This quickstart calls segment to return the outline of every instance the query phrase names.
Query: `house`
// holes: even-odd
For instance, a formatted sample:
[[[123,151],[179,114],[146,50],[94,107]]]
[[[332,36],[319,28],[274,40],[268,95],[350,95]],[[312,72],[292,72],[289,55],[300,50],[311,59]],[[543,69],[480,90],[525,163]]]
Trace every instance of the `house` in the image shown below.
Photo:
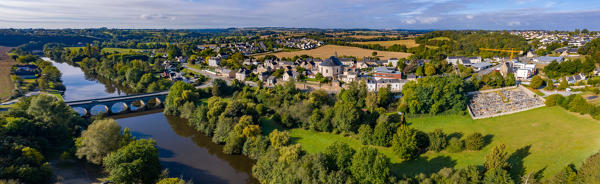
[[[355,60],[352,58],[339,58],[340,62],[345,66],[351,66],[355,64]]]
[[[367,87],[368,91],[375,92],[376,92],[381,88],[389,87],[389,89],[393,92],[398,92],[402,91],[402,87],[408,82],[407,80],[395,79],[382,79],[380,80],[368,80],[367,83]]]
[[[259,64],[258,60],[254,59],[255,58],[251,58],[249,59],[245,59],[243,63],[241,64],[246,65],[257,65]]]
[[[462,57],[458,56],[449,56],[449,58],[448,56],[446,60],[447,62],[448,63],[454,65],[460,64],[461,60]]]
[[[499,72],[503,75],[501,76],[505,76],[509,73],[512,73],[513,71],[513,67],[511,62],[502,62],[500,67],[500,71]]]
[[[250,74],[250,71],[243,68],[242,68],[237,71],[239,72],[236,72],[235,77],[237,80],[241,81],[245,81],[246,77]]]
[[[275,77],[273,76],[271,76],[267,78],[266,82],[267,86],[274,86],[277,82]]]
[[[517,62],[516,61],[513,65],[513,71],[515,71],[515,75],[516,79],[527,79],[534,75],[536,71],[536,65],[534,64],[528,64]]]
[[[375,67],[373,70],[373,76],[376,80],[383,79],[401,79],[402,77],[401,72],[394,70],[396,69],[392,69],[385,67]]]
[[[333,56],[332,56],[319,64],[319,72],[325,77],[337,77],[337,75],[341,74],[343,65],[337,57]]]
[[[533,50],[529,50],[527,53],[526,57],[528,58],[532,58],[535,57],[535,52],[534,54]]]
[[[586,76],[582,73],[578,74],[575,75],[571,76],[570,76],[566,78],[569,84],[575,84],[580,81],[586,80]]]
[[[220,53],[216,56],[222,59],[228,59],[229,56],[227,54],[223,53]]]
[[[471,65],[471,66],[474,70],[476,72],[487,69],[488,68],[492,66],[492,64],[487,62],[482,62],[480,63],[476,63]]]
[[[295,71],[288,71],[284,72],[284,73],[282,77],[283,81],[292,81],[296,80],[296,79],[299,75],[299,73]]]
[[[357,66],[354,68],[361,69],[369,68],[369,66],[366,62],[362,61],[358,61],[360,62],[357,62],[355,66]]]
[[[408,74],[406,79],[410,81],[416,81],[419,77],[414,74]]]
[[[549,64],[554,61],[558,61],[556,62],[560,63],[564,61],[564,57],[560,56],[559,57],[545,56],[539,56],[541,57],[534,58],[533,61],[537,63],[545,64]]]
[[[31,64],[29,65],[18,65],[14,67],[16,67],[16,71],[15,69],[14,74],[21,78],[26,79],[34,79],[38,77],[36,76],[39,72],[39,68],[35,65],[31,65]]]
[[[257,74],[259,80],[263,82],[267,80],[267,79],[270,75],[268,73],[264,72],[260,73]]]
[[[387,65],[390,66],[390,65],[394,67],[397,67],[397,65],[399,61],[397,58],[390,58],[389,60],[388,58],[388,62]]]
[[[229,69],[220,69],[218,73],[219,73],[219,76],[226,78],[235,78],[236,76],[236,72]]]
[[[208,64],[209,66],[214,67],[218,67],[220,64],[220,59],[222,58],[218,57],[211,57],[210,59],[209,57]]]
[[[346,72],[342,75],[340,75],[341,80],[346,83],[348,83],[352,82],[356,80],[358,76],[358,73],[357,72],[349,71],[347,72]]]

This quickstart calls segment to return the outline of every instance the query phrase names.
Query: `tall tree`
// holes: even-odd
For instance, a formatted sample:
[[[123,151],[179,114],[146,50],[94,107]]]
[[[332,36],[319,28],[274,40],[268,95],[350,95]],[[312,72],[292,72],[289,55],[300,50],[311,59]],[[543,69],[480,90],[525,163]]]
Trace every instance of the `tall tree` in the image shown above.
[[[156,147],[156,142],[153,140],[140,139],[142,140],[136,140],[108,155],[104,160],[104,164],[103,164],[109,173],[109,179],[118,183],[145,183],[147,184],[156,182],[161,172],[161,167],[158,155],[158,150]]]

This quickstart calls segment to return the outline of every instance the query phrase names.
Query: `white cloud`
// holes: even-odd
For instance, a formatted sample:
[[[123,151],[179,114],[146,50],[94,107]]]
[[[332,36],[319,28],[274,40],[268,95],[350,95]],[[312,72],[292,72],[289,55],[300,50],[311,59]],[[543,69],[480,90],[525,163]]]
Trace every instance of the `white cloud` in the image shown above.
[[[474,16],[472,15],[467,15],[464,17],[470,20],[474,18]]]
[[[439,18],[437,17],[417,17],[413,18],[408,18],[403,20],[402,22],[406,24],[414,24],[418,22],[418,23],[423,24],[431,24],[435,23],[439,21]]]
[[[509,21],[507,25],[510,26],[520,26],[521,24],[521,22],[519,21]]]

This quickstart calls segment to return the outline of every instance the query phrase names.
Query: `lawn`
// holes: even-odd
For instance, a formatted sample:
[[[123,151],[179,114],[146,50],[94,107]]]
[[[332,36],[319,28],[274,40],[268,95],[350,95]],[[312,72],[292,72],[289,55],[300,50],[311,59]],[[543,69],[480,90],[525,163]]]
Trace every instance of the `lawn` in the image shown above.
[[[511,157],[510,161],[513,165],[513,172],[528,172],[534,170],[544,169],[544,177],[552,176],[567,165],[572,163],[578,166],[588,157],[600,150],[600,125],[598,121],[569,112],[559,107],[543,107],[537,109],[488,119],[472,120],[469,116],[453,115],[431,116],[408,118],[408,122],[415,128],[429,133],[438,127],[446,133],[455,136],[466,135],[479,131],[492,141],[480,151],[465,151],[458,153],[448,153],[444,151],[439,153],[427,152],[418,159],[413,161],[404,162],[393,154],[390,148],[378,148],[381,152],[389,157],[393,164],[393,172],[399,176],[405,175],[412,176],[418,173],[430,173],[435,172],[444,167],[456,167],[461,168],[471,165],[482,165],[484,161],[484,156],[495,146],[499,144],[506,144]],[[298,129],[294,129],[290,131],[295,142],[302,144],[303,149],[311,153],[323,151],[325,147],[338,140],[348,143],[354,148],[360,147],[360,143],[357,139],[329,133],[319,133]]]
[[[373,45],[378,44],[382,46],[387,47],[397,44],[400,45],[404,45],[408,47],[409,48],[413,47],[417,47],[420,45],[416,43],[415,40],[410,39],[408,40],[401,40],[383,41],[375,41],[357,42],[351,42],[355,44],[369,45]]]
[[[325,59],[333,56],[336,51],[339,56],[352,56],[356,57],[360,59],[364,57],[371,57],[373,52],[377,52],[379,58],[385,60],[391,58],[405,58],[410,56],[410,53],[396,52],[383,51],[379,51],[354,47],[343,46],[333,45],[326,45],[315,49],[295,51],[293,52],[287,52],[267,53],[270,55],[274,55],[280,58],[282,57],[286,57],[290,58],[296,56],[304,55],[305,54],[314,57]],[[255,57],[262,57],[267,54],[260,54]]]

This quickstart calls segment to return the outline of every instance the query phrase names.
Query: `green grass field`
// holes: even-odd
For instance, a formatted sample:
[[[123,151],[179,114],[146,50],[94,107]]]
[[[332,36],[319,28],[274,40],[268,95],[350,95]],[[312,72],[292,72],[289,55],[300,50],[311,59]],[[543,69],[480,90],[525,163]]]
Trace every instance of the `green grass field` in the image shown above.
[[[453,115],[429,116],[414,118],[408,118],[408,122],[415,128],[426,132],[430,132],[437,128],[441,129],[447,134],[457,136],[461,134],[465,136],[474,132],[479,132],[490,138],[491,142],[480,151],[465,151],[458,153],[448,153],[444,151],[439,153],[431,152],[426,153],[416,160],[404,162],[393,153],[390,148],[377,147],[382,153],[389,157],[393,165],[393,172],[398,176],[412,176],[419,173],[429,173],[436,172],[445,167],[454,167],[461,168],[471,165],[482,165],[484,161],[484,156],[495,146],[502,143],[506,144],[511,157],[510,161],[513,166],[513,172],[522,172],[526,173],[535,170],[544,169],[544,174],[546,178],[553,175],[570,163],[579,166],[586,158],[600,150],[600,122],[593,119],[569,112],[559,107],[544,107],[536,109],[504,116],[478,120],[473,120],[468,116]],[[357,138],[328,133],[318,133],[300,129],[291,129],[292,141],[302,144],[303,149],[310,153],[320,152],[336,140],[348,143],[353,148],[358,149],[361,145]]]

